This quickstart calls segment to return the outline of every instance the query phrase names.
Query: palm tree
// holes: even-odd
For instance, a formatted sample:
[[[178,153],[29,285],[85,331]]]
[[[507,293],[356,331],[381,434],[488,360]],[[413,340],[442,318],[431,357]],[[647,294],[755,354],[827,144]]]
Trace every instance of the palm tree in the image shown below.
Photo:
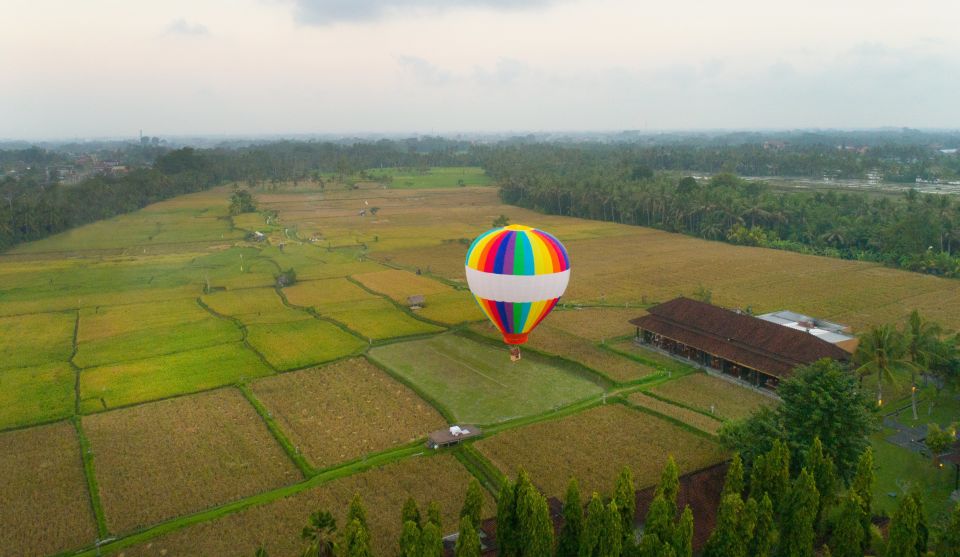
[[[327,511],[316,511],[310,517],[310,522],[302,531],[301,536],[304,541],[308,542],[308,546],[303,553],[303,557],[333,557],[335,553],[334,533],[336,532],[336,522],[332,515]]]
[[[903,335],[895,328],[888,324],[873,328],[861,335],[855,356],[855,360],[859,366],[856,371],[861,377],[873,373],[877,374],[877,404],[882,406],[882,386],[884,382],[894,383],[893,372],[910,366],[910,362],[905,358],[906,353]]]
[[[913,417],[914,421],[918,419],[916,395],[917,386],[916,381],[916,371],[921,370],[927,370],[935,363],[938,357],[939,339],[941,332],[940,326],[936,323],[928,321],[920,316],[919,312],[915,308],[909,316],[905,333],[905,348],[911,362],[911,398]]]

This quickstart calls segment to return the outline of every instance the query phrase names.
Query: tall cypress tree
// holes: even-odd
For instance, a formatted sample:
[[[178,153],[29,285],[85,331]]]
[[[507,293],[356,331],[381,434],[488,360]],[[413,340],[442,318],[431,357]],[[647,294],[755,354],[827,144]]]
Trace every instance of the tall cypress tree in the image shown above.
[[[557,557],[577,557],[584,524],[583,509],[577,479],[571,478],[566,491],[563,508],[564,522],[561,530],[556,553]]]
[[[918,539],[917,528],[919,521],[918,511],[915,499],[907,495],[901,501],[891,520],[885,557],[917,557],[917,543]]]
[[[348,526],[355,520],[359,521],[364,528],[368,528],[366,512],[362,502],[362,499],[358,491],[352,499],[349,506],[346,521]]]
[[[634,538],[634,527],[636,504],[636,498],[634,482],[630,468],[624,465],[617,479],[613,500],[616,504],[620,518],[620,523],[619,530],[622,536],[622,545],[624,549],[632,545]]]
[[[441,517],[442,515],[440,506],[437,501],[431,501],[428,506],[427,513],[427,521],[432,523],[436,525],[437,529],[442,533],[442,521]]]
[[[744,490],[744,469],[742,460],[739,453],[735,453],[728,468],[723,490],[721,495],[721,499],[727,495],[734,494],[742,497]]]
[[[840,501],[840,511],[831,536],[830,545],[835,557],[863,557],[863,544],[864,540],[862,523],[863,505],[858,495],[852,490]]]
[[[778,439],[773,442],[773,448],[764,455],[758,456],[755,460],[751,476],[750,497],[760,502],[764,494],[769,496],[778,515],[783,513],[785,500],[790,490],[790,454],[785,444]]]
[[[815,437],[805,457],[807,470],[812,474],[820,497],[817,512],[815,524],[820,525],[823,518],[835,502],[835,496],[840,484],[832,459],[824,453],[823,445],[819,437]]]
[[[672,510],[673,508],[662,493],[656,495],[650,505],[648,511],[644,524],[644,536],[651,535],[656,536],[661,542],[668,543],[674,538],[675,523],[674,525],[675,516]]]
[[[819,495],[812,475],[804,468],[794,481],[792,486],[783,506],[783,519],[781,523],[781,536],[779,547],[781,557],[812,557],[814,553],[814,523],[818,506]]]
[[[399,542],[400,549],[399,552],[399,557],[419,557],[420,553],[421,535],[420,527],[412,520],[406,520],[403,525]]]
[[[871,540],[872,496],[875,478],[872,448],[868,446],[864,452],[859,457],[856,470],[855,475],[851,483],[850,488],[859,498],[862,506],[861,523],[863,534],[863,547],[869,547]]]
[[[409,497],[406,501],[401,512],[401,523],[404,524],[408,521],[413,521],[418,528],[421,526],[421,515],[414,497]]]
[[[530,518],[525,521],[526,531],[524,537],[525,543],[521,550],[521,557],[552,557],[554,553],[554,530],[546,498],[535,490],[525,492],[530,500],[526,507],[530,508]]]
[[[670,516],[675,518],[677,511],[677,498],[679,491],[679,470],[672,456],[670,456],[662,473],[660,482],[655,491],[655,495],[662,495],[670,507]]]
[[[745,503],[739,495],[731,494],[722,498],[718,512],[716,526],[708,539],[703,552],[703,557],[747,557],[747,545],[750,540],[744,536]]]
[[[694,523],[692,509],[687,505],[684,510],[675,529],[673,541],[672,545],[675,552],[676,557],[692,557],[693,547],[693,539]]]
[[[599,494],[594,491],[587,509],[585,521],[580,542],[579,557],[601,557],[599,551],[600,539],[604,532],[605,510]]]
[[[772,554],[773,544],[776,533],[776,527],[774,519],[773,505],[768,495],[764,494],[762,498],[756,507],[757,511],[755,525],[753,535],[748,547],[748,554],[752,557],[768,557]]]
[[[514,485],[508,480],[504,478],[497,501],[497,538],[499,549],[499,554],[503,557],[516,557],[518,548],[516,530],[516,506]]]
[[[598,554],[607,557],[619,557],[623,549],[623,536],[621,530],[621,515],[615,501],[611,501],[605,510],[602,523],[603,527],[599,542],[598,550]]]
[[[951,514],[950,520],[940,537],[937,557],[960,557],[960,505],[958,505]]]
[[[480,541],[478,532],[474,527],[470,516],[462,516],[460,522],[458,535],[455,546],[454,557],[479,557],[481,553]]]
[[[917,509],[918,522],[917,523],[917,551],[918,555],[925,555],[928,548],[929,536],[929,532],[922,497],[915,491],[908,495],[913,498]]]
[[[354,517],[349,523],[345,530],[344,543],[344,557],[372,557],[372,551],[370,547],[370,539],[369,532],[366,525],[360,518]]]
[[[441,530],[438,525],[429,520],[423,527],[420,542],[420,557],[441,557],[443,553],[443,546]]]
[[[476,478],[472,478],[468,485],[463,506],[460,513],[460,518],[469,517],[473,525],[478,528],[481,523],[483,508],[483,496],[482,489]]]

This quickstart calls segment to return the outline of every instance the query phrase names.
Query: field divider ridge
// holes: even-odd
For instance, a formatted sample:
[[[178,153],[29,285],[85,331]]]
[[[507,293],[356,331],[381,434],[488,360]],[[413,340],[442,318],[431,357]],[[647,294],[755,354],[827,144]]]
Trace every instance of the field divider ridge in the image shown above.
[[[610,399],[611,403],[620,404],[635,411],[647,414],[670,423],[684,430],[702,437],[714,442],[718,441],[720,437],[695,427],[679,419],[661,413],[654,410],[634,403],[622,396],[618,396]]]
[[[251,405],[262,420],[271,434],[287,455],[300,471],[305,479],[313,476],[317,473],[300,451],[290,440],[277,423],[272,414],[255,395],[247,384],[242,383],[235,386]]]
[[[80,378],[81,368],[73,361],[78,352],[78,341],[80,314],[79,306],[75,311],[75,321],[72,339],[72,352],[67,361],[75,373],[75,380],[74,391],[75,395],[74,408],[74,415],[80,415],[80,403],[81,399],[80,388]]]
[[[248,341],[248,330],[245,324],[237,318],[227,315],[221,314],[203,302],[201,296],[194,299],[200,307],[215,317],[220,319],[227,320],[231,322],[238,327],[242,334],[241,342],[259,358],[264,365],[275,373],[278,372],[277,368],[267,360],[265,356]]]
[[[354,278],[353,276],[345,276],[346,280],[370,294],[384,299],[393,305],[402,312],[415,319],[444,329],[448,329],[449,325],[427,318],[418,315],[408,307],[401,304],[391,297],[370,288]]]
[[[610,345],[609,342],[596,344],[602,349],[618,355],[638,362],[653,368],[667,372],[680,377],[698,371],[698,367],[684,364],[678,361],[674,362],[665,362],[646,358],[642,356],[621,350]],[[626,340],[622,338],[610,339],[608,340],[615,342],[621,340]]]
[[[331,481],[388,464],[406,458],[428,454],[421,439],[414,444],[409,444],[364,456],[317,472],[314,476],[297,483],[284,486],[190,514],[173,518],[111,540],[97,547],[93,546],[78,551],[74,550],[61,553],[55,557],[98,557],[103,553],[112,553],[131,546],[192,525],[207,522],[253,507],[273,502],[322,485]]]
[[[395,380],[410,389],[419,397],[430,405],[450,424],[456,423],[456,419],[450,409],[436,399],[425,392],[414,383],[385,364],[377,359],[368,352],[362,355],[366,360]]]
[[[474,447],[472,442],[468,442],[460,445],[454,449],[453,454],[457,459],[480,483],[493,497],[496,500],[499,495],[500,487],[507,477],[491,462],[478,450]]]
[[[81,458],[89,496],[89,500],[93,513],[97,528],[98,540],[105,539],[109,534],[104,511],[100,499],[99,488],[95,473],[94,458],[91,446],[83,430],[80,416],[73,416],[73,423],[76,430],[80,447]]]

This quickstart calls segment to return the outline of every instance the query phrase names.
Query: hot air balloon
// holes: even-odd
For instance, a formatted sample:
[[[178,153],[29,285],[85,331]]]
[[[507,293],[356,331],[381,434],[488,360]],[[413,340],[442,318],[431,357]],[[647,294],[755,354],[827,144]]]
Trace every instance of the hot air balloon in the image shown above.
[[[465,271],[468,284],[482,310],[503,335],[504,342],[510,345],[519,345],[526,342],[529,334],[550,312],[564,292],[569,281],[569,258],[563,245],[553,236],[541,230],[521,225],[512,225],[486,231],[473,241],[466,255]],[[514,351],[515,359],[519,357],[519,349]]]

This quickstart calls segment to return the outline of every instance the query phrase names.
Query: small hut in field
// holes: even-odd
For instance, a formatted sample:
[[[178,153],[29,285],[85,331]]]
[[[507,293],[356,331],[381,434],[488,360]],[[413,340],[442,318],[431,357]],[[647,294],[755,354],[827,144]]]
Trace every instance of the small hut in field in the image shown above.
[[[425,295],[412,295],[407,298],[407,302],[408,306],[411,310],[415,310],[422,309],[425,305]]]

